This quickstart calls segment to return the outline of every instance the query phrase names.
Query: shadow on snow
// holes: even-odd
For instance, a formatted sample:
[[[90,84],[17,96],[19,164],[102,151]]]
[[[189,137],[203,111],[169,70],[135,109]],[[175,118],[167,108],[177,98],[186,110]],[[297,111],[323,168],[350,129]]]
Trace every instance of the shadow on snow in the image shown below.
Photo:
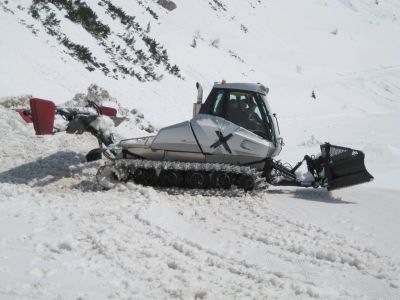
[[[0,173],[0,182],[4,183],[21,184],[27,184],[34,187],[43,187],[56,182],[63,178],[70,178],[77,174],[81,174],[83,169],[87,168],[87,165],[82,165],[85,161],[85,156],[74,152],[66,151],[60,151],[49,156],[35,160],[35,161],[24,164]]]
[[[273,194],[283,194],[292,195],[293,198],[310,201],[321,202],[332,204],[356,204],[356,202],[348,201],[344,200],[340,197],[336,197],[332,195],[332,193],[324,189],[310,189],[302,188],[304,189],[286,190],[270,190],[266,193]]]

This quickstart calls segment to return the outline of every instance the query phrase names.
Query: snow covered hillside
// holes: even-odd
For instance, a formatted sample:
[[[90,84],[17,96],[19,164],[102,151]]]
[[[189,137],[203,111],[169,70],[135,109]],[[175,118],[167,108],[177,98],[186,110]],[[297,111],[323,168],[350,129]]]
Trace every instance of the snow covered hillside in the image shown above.
[[[0,299],[261,299],[400,299],[400,208],[398,175],[400,171],[400,73],[400,2],[395,0],[312,0],[308,1],[214,0],[136,0],[130,1],[0,0],[0,208]],[[61,103],[90,97],[94,87],[85,92],[92,83],[106,89],[114,102],[130,119],[118,132],[123,136],[140,136],[163,126],[189,119],[196,96],[195,82],[203,83],[206,95],[214,82],[223,79],[233,82],[261,82],[270,88],[269,99],[272,109],[277,113],[285,145],[280,158],[294,164],[306,154],[318,153],[319,144],[327,141],[365,151],[367,168],[376,179],[371,183],[332,192],[295,188],[271,188],[263,193],[200,191],[149,188],[128,183],[110,191],[100,191],[93,177],[102,162],[85,163],[85,154],[97,145],[96,140],[88,135],[35,136],[32,126],[23,122],[10,107],[13,101],[24,103],[31,95]]]

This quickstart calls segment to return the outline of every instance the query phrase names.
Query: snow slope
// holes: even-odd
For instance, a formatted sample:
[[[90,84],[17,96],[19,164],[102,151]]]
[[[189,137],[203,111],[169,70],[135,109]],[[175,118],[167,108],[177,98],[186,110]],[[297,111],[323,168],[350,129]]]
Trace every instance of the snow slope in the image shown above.
[[[40,137],[34,136],[31,128],[16,117],[16,113],[0,107],[2,115],[1,135],[11,143],[1,149],[3,160],[0,171],[0,228],[1,278],[0,293],[2,299],[59,298],[63,299],[150,298],[217,299],[240,298],[273,298],[372,299],[376,298],[395,299],[400,296],[399,259],[400,240],[397,235],[398,209],[397,191],[362,187],[328,193],[324,191],[284,188],[271,188],[267,193],[249,194],[236,190],[227,192],[145,188],[129,183],[111,191],[98,191],[92,177],[100,163],[84,163],[84,155],[87,147],[95,147],[95,141],[87,136],[68,136],[64,134]]]
[[[179,66],[183,79],[162,72],[163,80],[142,83],[133,78],[111,78],[96,70],[91,72],[80,62],[70,56],[28,13],[29,0],[7,1],[0,0],[0,98],[28,94],[62,103],[72,99],[77,92],[84,92],[92,82],[104,87],[125,107],[143,112],[146,120],[158,127],[190,118],[191,104],[195,98],[195,82],[200,80],[207,92],[214,81],[224,78],[230,81],[262,82],[270,87],[269,100],[280,121],[281,132],[286,144],[280,158],[295,164],[305,154],[318,153],[318,144],[325,141],[362,150],[366,153],[366,166],[376,179],[371,183],[330,193],[320,190],[289,188],[270,188],[267,193],[248,194],[235,190],[228,192],[153,189],[129,184],[112,191],[99,191],[92,177],[102,162],[84,163],[84,155],[97,144],[92,137],[61,134],[53,136],[36,136],[30,125],[23,123],[15,112],[0,106],[0,299],[132,299],[155,298],[206,299],[310,299],[400,299],[400,240],[399,201],[400,139],[397,130],[400,118],[400,4],[396,1],[343,0],[281,1],[190,1],[176,0],[177,8],[169,12],[153,1],[112,1],[137,19],[143,29],[150,23],[150,34],[167,49],[171,61]],[[83,41],[99,59],[107,58],[95,40],[78,25],[63,18],[61,25],[62,31],[75,42]],[[121,29],[95,2],[86,2],[111,27],[113,40]],[[129,123],[121,134],[142,135],[142,131]],[[156,20],[145,7],[158,14]],[[38,30],[35,36],[30,25]],[[317,99],[310,97],[313,89]]]

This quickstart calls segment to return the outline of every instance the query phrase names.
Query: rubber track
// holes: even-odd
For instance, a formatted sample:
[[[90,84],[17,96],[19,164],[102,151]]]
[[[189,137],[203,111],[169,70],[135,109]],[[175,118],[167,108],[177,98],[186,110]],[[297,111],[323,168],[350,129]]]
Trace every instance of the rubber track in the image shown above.
[[[242,166],[218,163],[205,163],[191,162],[169,161],[148,160],[140,159],[118,159],[100,168],[98,173],[96,176],[98,182],[101,186],[109,188],[109,186],[113,185],[113,182],[105,182],[106,178],[99,178],[100,170],[104,170],[106,168],[110,168],[117,176],[120,181],[124,182],[129,178],[129,174],[132,174],[135,170],[140,168],[147,169],[154,169],[158,171],[165,170],[190,171],[217,172],[233,173],[233,174],[250,176],[254,179],[255,185],[254,190],[258,190],[266,188],[268,185],[264,177],[262,177],[262,172],[248,166]]]

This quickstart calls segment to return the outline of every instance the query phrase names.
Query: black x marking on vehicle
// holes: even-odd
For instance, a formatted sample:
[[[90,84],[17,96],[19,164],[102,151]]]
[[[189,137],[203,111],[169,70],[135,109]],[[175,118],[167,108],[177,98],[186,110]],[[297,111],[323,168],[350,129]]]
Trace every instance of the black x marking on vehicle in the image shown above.
[[[220,131],[215,131],[218,137],[218,141],[217,141],[210,146],[210,148],[216,148],[222,145],[227,152],[232,153],[232,152],[227,142],[233,135],[231,134],[226,135],[228,136],[223,136],[222,132]]]

